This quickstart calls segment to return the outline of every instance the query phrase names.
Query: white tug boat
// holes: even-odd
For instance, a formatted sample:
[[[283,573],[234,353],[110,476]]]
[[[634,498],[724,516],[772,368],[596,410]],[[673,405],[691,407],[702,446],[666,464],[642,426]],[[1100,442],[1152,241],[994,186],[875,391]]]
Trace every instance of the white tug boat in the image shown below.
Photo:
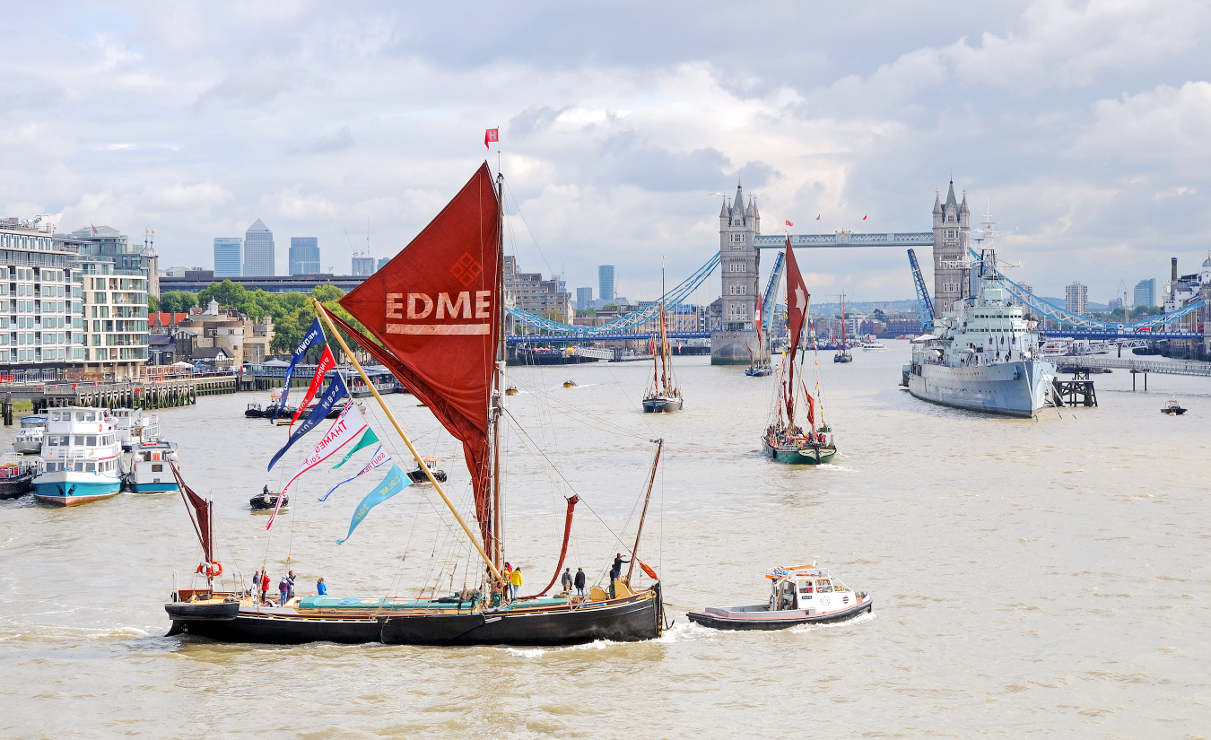
[[[851,589],[827,571],[810,564],[788,567],[778,567],[768,572],[765,577],[770,581],[771,591],[768,601],[763,604],[729,607],[709,607],[701,612],[690,612],[686,615],[693,622],[716,629],[739,630],[770,630],[783,629],[799,625],[843,621],[873,610],[873,599],[869,594]]]
[[[112,418],[106,408],[64,407],[49,410],[44,444],[41,458],[42,472],[33,479],[34,495],[39,501],[66,506],[71,506],[117,495],[121,489],[119,462],[120,447]]]
[[[12,444],[15,451],[21,454],[40,454],[42,447],[45,433],[46,417],[42,415],[31,415],[20,418],[20,428]]]
[[[152,493],[178,491],[179,487],[171,469],[171,464],[179,464],[179,458],[174,444],[160,440],[149,440],[135,445],[131,453],[131,469],[127,477],[128,488],[137,493]]]
[[[158,416],[154,414],[144,414],[141,409],[117,408],[111,412],[119,442],[124,450],[131,450],[142,442],[157,439],[159,432],[159,423]]]

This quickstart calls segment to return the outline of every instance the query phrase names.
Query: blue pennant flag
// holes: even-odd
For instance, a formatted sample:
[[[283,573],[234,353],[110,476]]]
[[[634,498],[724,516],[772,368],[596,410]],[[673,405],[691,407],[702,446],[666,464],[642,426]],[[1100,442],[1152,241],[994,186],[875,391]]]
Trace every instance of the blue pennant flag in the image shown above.
[[[310,348],[318,342],[325,342],[326,339],[319,320],[317,316],[295,349],[290,365],[286,371],[284,384],[279,405],[273,414],[273,418],[281,415],[285,408],[292,378],[295,368]]]
[[[271,469],[281,457],[295,442],[325,419],[327,415],[336,405],[340,400],[349,396],[347,388],[339,372],[333,374],[332,382],[321,397],[317,405],[309,414],[295,429],[284,446],[270,460],[267,470]]]
[[[376,450],[370,461],[356,474],[334,485],[328,492],[318,499],[319,502],[324,502],[338,488],[356,479],[365,473],[382,465],[391,459],[380,445]],[[367,430],[367,434],[373,434],[372,430]]]
[[[345,538],[336,541],[339,546],[349,539],[355,529],[374,506],[390,498],[411,485],[411,481],[397,464],[393,464],[384,480],[362,500],[353,513],[348,533]]]

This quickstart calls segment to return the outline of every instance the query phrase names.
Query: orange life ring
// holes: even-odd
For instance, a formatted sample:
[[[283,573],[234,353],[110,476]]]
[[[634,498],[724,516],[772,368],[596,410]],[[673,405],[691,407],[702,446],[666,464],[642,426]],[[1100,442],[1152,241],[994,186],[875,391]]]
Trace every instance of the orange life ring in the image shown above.
[[[211,563],[200,563],[195,570],[196,573],[204,573],[210,578],[214,578],[220,576],[223,571],[223,567],[220,561],[215,561]]]

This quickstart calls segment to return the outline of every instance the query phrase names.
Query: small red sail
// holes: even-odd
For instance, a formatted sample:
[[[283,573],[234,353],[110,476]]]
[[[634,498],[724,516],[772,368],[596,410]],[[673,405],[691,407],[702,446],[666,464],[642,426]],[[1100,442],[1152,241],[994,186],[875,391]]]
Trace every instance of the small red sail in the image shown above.
[[[204,562],[208,564],[214,561],[210,509],[210,502],[204,499],[193,491],[185,482],[175,464],[170,464],[170,468],[178,484],[182,497],[188,505],[187,512],[190,516],[204,553]]]
[[[447,206],[393,259],[339,302],[384,346],[358,340],[379,361],[389,368],[401,383],[428,407],[452,435],[461,440],[473,483],[475,510],[486,550],[491,551],[489,476],[488,415],[499,328],[498,253],[500,206],[486,161]],[[339,325],[356,338],[360,335],[334,315]]]

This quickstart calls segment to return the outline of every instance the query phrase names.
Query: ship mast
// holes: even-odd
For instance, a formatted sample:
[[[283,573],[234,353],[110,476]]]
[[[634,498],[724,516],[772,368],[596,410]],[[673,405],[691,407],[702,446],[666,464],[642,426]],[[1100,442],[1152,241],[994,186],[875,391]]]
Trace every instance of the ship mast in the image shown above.
[[[497,193],[499,201],[497,251],[498,265],[496,289],[497,293],[496,314],[493,318],[498,328],[498,342],[496,346],[490,411],[492,442],[491,452],[492,460],[491,486],[492,494],[492,508],[489,526],[492,538],[492,557],[494,566],[499,570],[503,561],[503,522],[501,514],[500,467],[500,418],[502,411],[502,369],[506,360],[505,347],[505,328],[503,324],[505,294],[503,284],[503,176],[498,167],[497,182]]]
[[[665,275],[664,268],[662,265],[662,293],[660,298],[659,311],[660,330],[661,342],[660,347],[661,371],[661,383],[663,387],[663,394],[667,397],[671,395],[668,374],[668,350],[667,335],[665,325],[664,297],[665,285]]]

